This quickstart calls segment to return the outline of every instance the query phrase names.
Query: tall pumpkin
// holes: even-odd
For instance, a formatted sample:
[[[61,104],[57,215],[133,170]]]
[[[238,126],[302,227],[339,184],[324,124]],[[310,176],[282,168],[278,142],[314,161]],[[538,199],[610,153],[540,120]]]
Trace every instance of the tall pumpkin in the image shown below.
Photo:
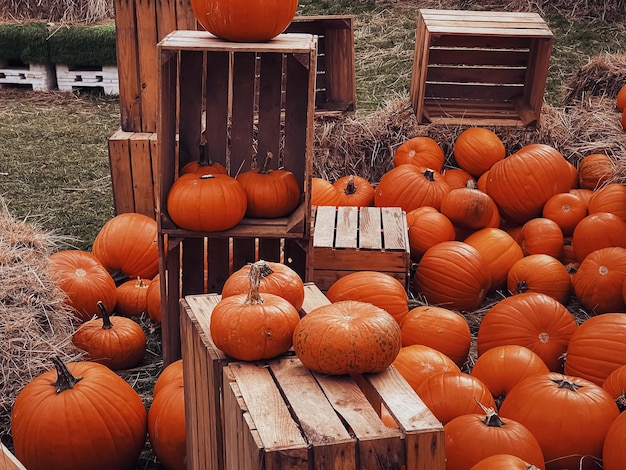
[[[543,206],[550,197],[560,192],[568,192],[572,185],[571,174],[568,161],[554,148],[545,144],[530,144],[504,159],[497,162],[490,168],[486,184],[487,193],[492,197],[498,206],[503,217],[510,223],[523,223],[541,214]]]
[[[457,310],[474,310],[482,303],[491,285],[491,274],[487,262],[481,253],[475,248],[467,243],[457,241],[441,242],[427,250],[421,259],[415,272],[414,283],[415,291],[424,295],[429,303]]]
[[[533,292],[528,292],[503,299],[488,310],[479,327],[477,338],[477,350],[479,356],[491,348],[508,344],[516,344],[529,348],[542,358],[551,371],[562,371],[561,364],[562,356],[566,352],[571,338],[578,328],[575,320],[571,313],[560,303],[547,295]]]
[[[191,6],[195,16],[201,25],[208,31],[221,38],[237,42],[262,42],[267,41],[281,34],[291,22],[296,12],[298,0],[258,0],[251,2],[244,0],[191,0]]]
[[[123,213],[115,216],[104,224],[96,236],[91,250],[93,255],[98,258],[105,268],[110,272],[122,271],[127,277],[134,278],[139,277],[152,279],[158,272],[157,224],[155,220],[147,216],[137,213]]]
[[[140,396],[127,382],[104,365],[88,361],[63,364],[60,359],[54,358],[55,369],[41,374],[26,385],[16,398],[11,415],[12,435],[16,456],[28,470],[129,470],[135,468],[137,460],[145,444],[147,423],[147,413]],[[46,436],[39,440],[35,436]]]

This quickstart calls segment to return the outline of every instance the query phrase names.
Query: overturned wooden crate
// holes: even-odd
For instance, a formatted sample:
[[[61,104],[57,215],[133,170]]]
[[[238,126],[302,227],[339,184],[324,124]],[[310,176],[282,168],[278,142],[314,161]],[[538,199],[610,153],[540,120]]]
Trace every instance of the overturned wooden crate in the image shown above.
[[[310,269],[309,278],[325,292],[338,279],[350,273],[360,271],[377,271],[386,273],[396,278],[408,289],[410,265],[410,251],[406,215],[401,208],[393,207],[386,208],[374,207],[341,207],[321,206],[315,208],[312,251],[308,261]]]
[[[224,469],[224,457],[225,445],[223,435],[223,412],[222,408],[223,394],[223,368],[233,360],[215,346],[210,333],[210,322],[213,309],[222,298],[219,294],[188,295],[180,301],[180,308],[183,366],[184,370],[186,413],[188,470]],[[300,312],[301,317],[316,308],[330,302],[314,284],[306,283],[304,302]],[[290,351],[285,355],[293,355]]]
[[[537,13],[420,9],[418,13],[415,49],[410,92],[411,101],[419,123],[430,122],[444,124],[523,126],[533,125],[538,122],[543,102],[553,36],[543,19]]]

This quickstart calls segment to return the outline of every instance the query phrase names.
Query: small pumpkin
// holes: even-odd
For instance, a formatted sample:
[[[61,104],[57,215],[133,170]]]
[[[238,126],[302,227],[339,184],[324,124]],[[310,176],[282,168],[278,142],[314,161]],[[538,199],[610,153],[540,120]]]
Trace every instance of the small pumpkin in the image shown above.
[[[72,336],[72,341],[75,346],[87,352],[90,360],[100,363],[114,370],[128,369],[137,365],[142,361],[145,355],[147,340],[144,332],[140,325],[130,318],[115,316],[111,317],[101,301],[97,305],[100,310],[102,318],[93,319],[82,324]]]
[[[614,182],[605,185],[592,193],[588,202],[588,212],[591,214],[602,212],[607,212],[617,216],[626,222],[626,185]]]
[[[559,225],[554,221],[550,219],[542,217],[536,217],[524,223],[520,237],[520,244],[525,256],[536,254],[546,254],[558,259],[562,256],[564,241],[564,235]]]
[[[424,206],[409,211],[406,215],[411,260],[415,261],[419,261],[427,249],[443,241],[451,241],[455,239],[455,228],[449,218],[437,210],[429,206]]]
[[[311,206],[337,206],[339,197],[338,190],[331,182],[323,178],[317,177],[312,177],[311,192]]]
[[[578,180],[580,188],[592,190],[596,190],[612,178],[615,172],[614,164],[612,160],[607,154],[596,153],[585,156],[578,162]]]
[[[153,397],[157,396],[161,389],[171,385],[181,384],[183,380],[183,368],[182,359],[178,359],[163,368],[156,380],[152,391]]]
[[[147,298],[148,290],[151,280],[147,279],[138,278],[126,281],[119,285],[116,290],[116,314],[127,317],[137,317],[147,311]]]
[[[411,387],[415,390],[430,377],[438,373],[450,371],[460,373],[460,368],[449,356],[431,347],[420,344],[414,344],[402,347],[393,362],[393,365]]]
[[[161,286],[160,275],[156,275],[148,285],[146,296],[146,307],[149,318],[156,323],[160,325],[162,318]]]
[[[542,211],[542,217],[554,221],[560,228],[564,236],[572,235],[576,226],[582,219],[588,215],[587,210],[587,202],[577,194],[570,191],[570,192],[556,194],[548,199],[545,204]]]
[[[226,280],[223,286],[221,294],[223,298],[229,297],[233,295],[244,294],[248,292],[250,288],[250,272],[254,266],[260,270],[260,279],[259,292],[262,294],[268,293],[276,295],[287,300],[299,311],[302,307],[305,295],[304,284],[299,275],[291,268],[283,263],[261,260],[251,264],[245,265],[230,275]]]
[[[202,141],[199,147],[200,151],[199,160],[190,162],[184,165],[179,174],[184,174],[191,173],[199,175],[212,174],[227,174],[227,169],[221,164],[217,162],[213,162],[210,157],[208,149],[208,145],[206,141]]]
[[[58,358],[52,358],[55,368],[36,377],[25,386],[15,400],[10,418],[15,455],[24,466],[30,470],[62,469],[67,470],[129,470],[134,468],[146,441],[147,413],[141,398],[127,382],[104,365],[89,361],[64,363]],[[45,436],[45,439],[34,439],[33,436]],[[80,446],[75,442],[80,439]]]
[[[539,468],[512,454],[495,454],[481,460],[473,466],[472,466],[470,470],[500,470],[504,469],[511,470],[538,470]]]
[[[506,155],[506,150],[504,145],[500,138],[492,130],[482,127],[471,127],[461,132],[455,141],[453,151],[455,160],[460,167],[477,178],[481,176],[484,172],[490,169],[495,163],[504,159]]]
[[[458,168],[448,168],[441,171],[443,178],[449,185],[453,189],[462,188],[466,188],[468,185],[468,183],[474,184],[476,188],[480,189],[476,180],[473,176],[466,171],[462,169]]]
[[[100,314],[97,304],[98,301],[102,301],[106,308],[111,312],[116,306],[116,287],[115,282],[108,271],[97,258],[87,251],[77,250],[62,250],[49,255],[49,267],[52,277],[67,296],[66,302],[72,306],[78,320],[87,321]]]
[[[192,0],[191,5],[193,13],[203,28],[218,37],[237,42],[265,42],[281,34],[291,22],[296,12],[298,4],[298,0],[257,0],[252,3],[246,0]]]
[[[396,148],[394,155],[394,166],[398,166],[404,164],[412,164],[419,167],[424,167],[431,168],[437,171],[441,172],[445,158],[443,151],[437,142],[432,138],[424,136],[417,136],[408,139]]]
[[[167,211],[173,222],[181,228],[196,231],[204,231],[209,232],[227,230],[238,224],[246,213],[247,203],[247,196],[240,183],[233,177],[221,174],[207,175],[185,174],[176,179],[170,188],[167,199]]]
[[[524,257],[516,261],[510,269],[507,276],[507,290],[513,294],[520,294],[526,292],[537,292],[548,295],[563,304],[567,302],[571,293],[571,277],[566,266],[561,263],[558,259],[546,254],[532,254]]]
[[[249,269],[249,288],[247,294],[237,294],[222,298],[214,308],[210,321],[210,332],[216,346],[226,354],[236,359],[250,361],[273,358],[291,349],[293,332],[300,319],[298,311],[289,301],[275,294],[260,292],[261,278],[261,265],[254,264]]]
[[[397,356],[401,346],[401,338],[400,327],[391,315],[384,310],[372,304],[353,300],[345,300],[318,307],[302,318],[294,330],[293,339],[294,351],[304,366],[316,372],[333,375],[371,373],[380,372],[388,368]]]
[[[338,192],[337,206],[357,206],[355,207],[372,206],[374,203],[374,198],[375,190],[372,184],[367,179],[357,175],[348,175],[340,178],[332,184],[337,188]]]
[[[608,247],[617,247],[626,248],[626,222],[619,217],[609,212],[598,212],[591,213],[578,223],[573,233],[572,238],[573,247],[577,260],[581,263],[591,252]]]
[[[140,213],[121,213],[106,222],[95,237],[91,252],[109,272],[114,273],[121,271],[126,277],[133,278],[139,277],[152,279],[158,272],[158,259],[157,226],[156,220]]]
[[[490,226],[496,214],[498,214],[498,209],[492,198],[487,194],[479,190],[473,181],[470,181],[465,188],[461,188],[453,189],[443,197],[441,204],[440,211],[450,219],[455,225],[459,225],[465,228],[475,230]],[[499,225],[499,217],[497,217],[494,227]]]
[[[292,172],[285,169],[270,169],[269,165],[273,157],[272,152],[268,152],[261,167],[239,173],[236,178],[245,192],[247,200],[246,216],[260,218],[275,218],[287,216],[299,205],[301,192],[299,183],[296,177]]]

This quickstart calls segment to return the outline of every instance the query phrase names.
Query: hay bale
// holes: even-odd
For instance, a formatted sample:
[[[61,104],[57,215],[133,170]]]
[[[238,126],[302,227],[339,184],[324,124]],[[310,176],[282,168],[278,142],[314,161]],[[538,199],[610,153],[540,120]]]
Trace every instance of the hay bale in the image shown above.
[[[563,104],[567,106],[577,101],[581,101],[594,96],[599,96],[615,100],[619,90],[626,82],[626,54],[601,54],[591,58],[587,64],[580,68],[576,74],[564,85],[564,95]]]
[[[80,359],[80,354],[70,341],[75,330],[73,314],[64,302],[65,294],[51,279],[48,269],[48,255],[60,238],[45,232],[31,223],[15,220],[0,196],[0,270],[2,277],[0,284],[0,366],[0,438],[6,443],[10,434],[10,415],[14,400],[25,385],[35,377],[52,368],[51,357],[58,356],[65,362]]]

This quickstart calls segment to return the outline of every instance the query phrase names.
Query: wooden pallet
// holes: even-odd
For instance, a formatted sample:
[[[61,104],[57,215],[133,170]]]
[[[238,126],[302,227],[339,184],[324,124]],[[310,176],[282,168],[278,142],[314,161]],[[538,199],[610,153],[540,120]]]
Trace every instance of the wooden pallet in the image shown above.
[[[56,88],[56,78],[54,66],[50,65],[26,64],[10,64],[6,61],[0,60],[0,89],[10,86],[31,87],[33,91],[48,91]]]
[[[56,64],[56,72],[57,86],[60,91],[71,91],[80,88],[99,88],[103,90],[104,94],[111,95],[119,95],[119,87],[118,70],[116,66],[105,66],[89,68]]]

